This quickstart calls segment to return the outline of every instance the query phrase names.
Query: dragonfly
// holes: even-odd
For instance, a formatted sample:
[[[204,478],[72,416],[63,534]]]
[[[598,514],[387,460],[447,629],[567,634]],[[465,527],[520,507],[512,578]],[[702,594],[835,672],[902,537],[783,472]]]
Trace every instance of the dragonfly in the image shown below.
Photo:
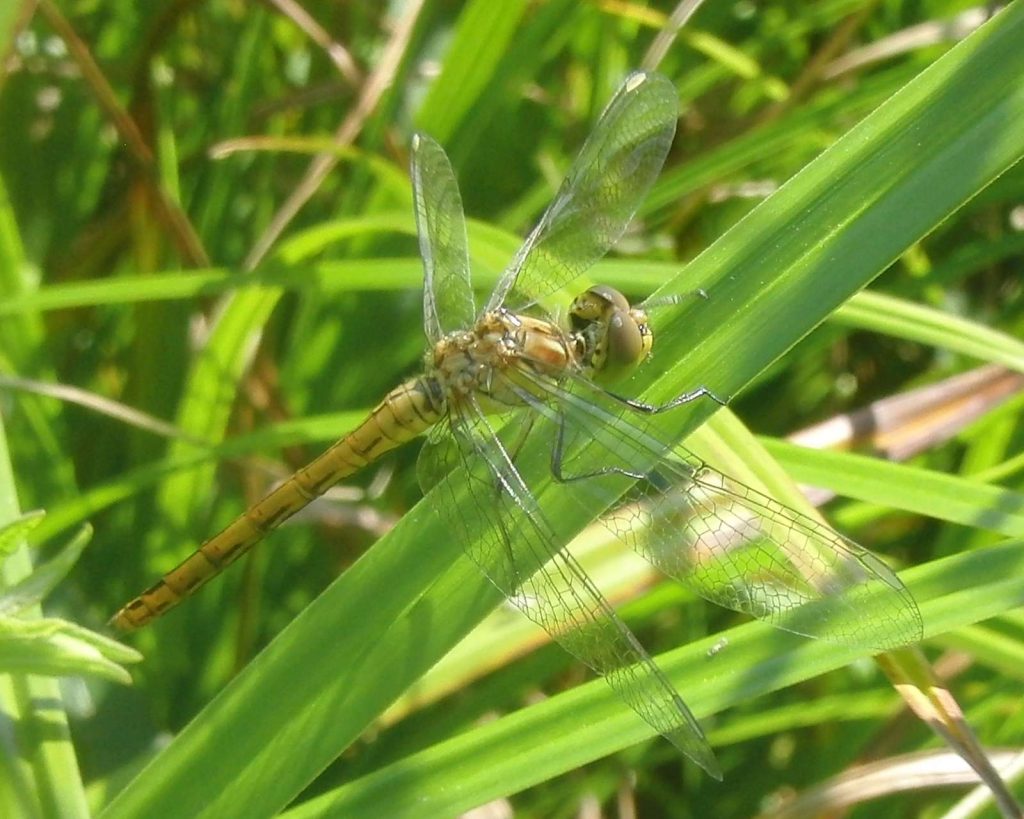
[[[639,716],[710,774],[721,779],[721,771],[695,715],[565,545],[573,533],[561,515],[546,512],[534,489],[544,480],[587,509],[600,509],[602,523],[655,567],[711,601],[800,634],[883,650],[919,640],[923,624],[913,596],[882,560],[834,530],[719,472],[660,431],[657,417],[691,401],[716,397],[702,386],[663,405],[649,404],[614,391],[652,354],[651,304],[632,305],[619,291],[603,285],[587,287],[560,316],[547,303],[575,282],[619,240],[661,169],[675,134],[678,98],[672,82],[656,73],[630,73],[606,107],[554,198],[480,308],[471,281],[465,218],[455,172],[441,145],[423,133],[413,136],[410,161],[415,215],[424,271],[424,327],[428,342],[423,373],[390,391],[359,426],[276,488],[114,615],[111,622],[123,631],[142,627],[171,609],[333,485],[424,432],[427,438],[417,460],[418,481],[467,553],[505,598],[605,680]]]

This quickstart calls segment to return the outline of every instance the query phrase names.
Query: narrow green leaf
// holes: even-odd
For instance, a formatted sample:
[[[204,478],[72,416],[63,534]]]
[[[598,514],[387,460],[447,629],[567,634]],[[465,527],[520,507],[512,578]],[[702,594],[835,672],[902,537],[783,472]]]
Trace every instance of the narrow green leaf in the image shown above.
[[[860,455],[808,449],[781,441],[766,439],[764,445],[798,482],[829,489],[842,495],[885,506],[890,506],[942,520],[992,531],[1011,537],[1024,537],[1024,497],[1018,492],[924,469]]]
[[[31,606],[36,606],[63,580],[74,565],[91,538],[92,532],[91,526],[85,525],[78,534],[51,559],[34,567],[29,575],[0,592],[0,617],[18,613]]]
[[[982,361],[1002,364],[1019,372],[1024,372],[1024,343],[1008,335],[954,315],[878,293],[863,292],[836,311],[833,318],[838,324],[872,330],[896,337],[906,338],[928,345],[960,353]]]
[[[415,811],[428,815],[454,815],[507,794],[517,792],[650,734],[641,721],[620,707],[607,687],[599,679],[571,691],[548,699],[401,760],[285,813],[288,819],[365,814],[404,815]],[[849,664],[857,652],[821,641],[809,641],[754,622],[726,631],[727,649],[708,658],[709,639],[661,655],[657,659],[700,718]],[[931,635],[977,622],[1024,603],[1024,543],[1014,542],[982,554],[958,555],[906,573],[903,577],[920,602]],[[889,703],[897,703],[896,694],[888,692]]]
[[[484,0],[473,0],[463,8],[450,46],[443,62],[443,72],[435,79],[419,113],[417,126],[442,142],[448,139],[471,110],[492,79],[496,68],[529,5],[522,0],[511,0],[497,4]]]
[[[12,671],[0,674],[0,706],[9,724],[9,751],[2,755],[7,762],[0,770],[5,785],[0,790],[0,812],[13,816],[42,814],[72,817],[88,815],[83,789],[58,686],[53,679]],[[0,525],[19,518],[19,507],[9,455],[5,428],[0,415]],[[0,563],[0,587],[9,587],[31,572],[31,560],[27,549],[23,546]]]
[[[0,526],[0,554],[9,555],[22,544],[27,535],[41,523],[45,517],[45,512],[41,510],[32,510]]]
[[[31,620],[0,616],[0,671],[6,673],[31,674],[50,677],[82,675],[103,678],[122,684],[131,684],[131,677],[119,663],[137,662],[143,658],[136,651],[107,638],[63,620],[48,618]]]

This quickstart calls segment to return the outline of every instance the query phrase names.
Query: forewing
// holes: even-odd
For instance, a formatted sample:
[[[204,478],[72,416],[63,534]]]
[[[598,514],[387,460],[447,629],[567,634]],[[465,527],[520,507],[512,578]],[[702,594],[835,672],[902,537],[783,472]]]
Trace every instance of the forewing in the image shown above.
[[[611,506],[601,520],[618,536],[660,570],[714,603],[757,617],[785,630],[855,646],[888,649],[921,639],[922,617],[912,596],[894,572],[870,552],[826,526],[713,469],[682,446],[665,444],[651,419],[624,408],[580,380],[573,389],[538,380],[535,390],[544,400],[523,395],[559,429],[555,468],[570,490]]]
[[[446,333],[471,326],[475,317],[475,308],[471,284],[464,213],[454,171],[442,147],[426,134],[418,133],[413,136],[410,162],[419,245],[424,267],[424,321],[427,337],[433,343]]]
[[[576,279],[606,253],[620,237],[660,171],[672,141],[678,115],[678,96],[670,80],[654,73],[634,72],[628,76],[608,105],[573,164],[558,193],[501,278],[488,303],[488,310],[505,304],[516,310],[542,299]]]
[[[467,401],[452,417],[463,469],[451,471],[441,485],[437,510],[467,546],[467,553],[505,597],[581,661],[600,674],[641,717],[713,776],[721,777],[718,765],[696,719],[665,677],[572,556],[561,550],[554,532],[479,407]],[[446,461],[451,450],[437,442],[438,456],[426,455],[428,461]]]

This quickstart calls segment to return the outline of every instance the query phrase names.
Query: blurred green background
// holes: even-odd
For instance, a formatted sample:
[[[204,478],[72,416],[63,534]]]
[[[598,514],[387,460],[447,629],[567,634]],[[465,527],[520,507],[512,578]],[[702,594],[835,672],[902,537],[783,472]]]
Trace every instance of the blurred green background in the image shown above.
[[[477,278],[485,290],[547,204],[606,101],[631,68],[655,68],[675,82],[681,103],[678,133],[661,179],[612,259],[590,274],[641,297],[681,272],[682,290],[709,289],[712,315],[729,322],[729,307],[690,262],[875,108],[945,55],[987,17],[983,9],[952,1],[707,2],[657,57],[650,48],[671,29],[671,3],[519,1],[349,3],[127,2],[11,3],[0,15],[0,235],[0,373],[79,389],[74,400],[53,400],[27,385],[0,384],[0,404],[19,506],[49,510],[39,537],[59,542],[81,521],[91,521],[96,534],[73,573],[49,600],[47,612],[102,631],[106,618],[282,478],[347,430],[385,391],[419,369],[423,347],[420,269],[406,168],[411,133],[423,129],[445,146],[459,175]],[[858,758],[936,746],[927,729],[899,714],[899,699],[871,663],[863,660],[757,698],[741,695],[707,727],[725,768],[726,786],[713,783],[659,738],[549,767],[511,740],[501,753],[521,774],[459,791],[489,774],[472,754],[452,760],[442,743],[474,726],[579,683],[585,675],[570,658],[549,645],[501,610],[478,631],[446,679],[422,682],[391,716],[345,747],[293,750],[292,776],[264,810],[369,784],[348,808],[307,805],[328,815],[447,815],[501,797],[521,816],[579,815],[598,806],[610,815],[746,816],[837,774]],[[956,213],[923,238],[910,227],[892,241],[900,258],[875,267],[872,289],[926,311],[903,316],[887,302],[826,322],[755,378],[730,407],[756,434],[775,437],[912,388],[937,382],[989,360],[1023,372],[1024,170],[1010,167],[1024,144],[1020,119],[992,128],[1006,157],[947,209]],[[417,502],[414,443],[356,477],[155,627],[129,639],[146,657],[132,669],[134,687],[79,681],[63,686],[72,725],[64,777],[38,788],[75,791],[77,764],[93,810],[100,807],[167,743],[311,601]],[[1024,623],[1011,595],[998,605],[999,622],[931,643],[930,656],[960,659],[956,693],[986,745],[1021,745]],[[839,528],[899,565],[919,565],[989,546],[1016,528],[961,525],[924,518],[895,498],[837,502],[828,512]],[[727,646],[706,658],[717,634],[743,620],[630,570],[640,579],[614,596],[652,654],[696,641],[701,679],[713,687],[719,661],[751,671]],[[915,456],[916,467],[1021,490],[1019,395]],[[861,807],[865,815],[916,814],[956,797],[926,793]],[[163,435],[95,402],[105,397],[175,425]],[[1007,63],[991,83],[1019,101],[1021,75]],[[238,781],[253,792],[282,769],[256,767]],[[36,797],[44,812],[74,814],[75,798]],[[953,134],[969,125],[952,105],[937,112]],[[838,232],[861,211],[844,199],[833,217]],[[1001,24],[1021,35],[1021,4],[1012,2]],[[430,794],[437,801],[417,812],[398,793]],[[371,604],[347,628],[357,632],[378,615]],[[920,137],[922,174],[928,172],[931,132]],[[915,488],[908,475],[881,494]],[[401,767],[422,751],[425,768]],[[613,555],[604,570],[621,582]]]

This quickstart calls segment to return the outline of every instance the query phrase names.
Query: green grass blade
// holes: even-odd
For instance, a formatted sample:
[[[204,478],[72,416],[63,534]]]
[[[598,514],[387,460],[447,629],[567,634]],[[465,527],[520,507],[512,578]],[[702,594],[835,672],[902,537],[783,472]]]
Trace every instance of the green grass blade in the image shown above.
[[[764,440],[765,446],[796,480],[804,484],[830,489],[841,495],[905,510],[943,520],[999,533],[1008,537],[1024,537],[1024,495],[1011,490],[919,468],[853,454],[812,450],[775,440]]]
[[[1019,372],[1024,372],[1024,344],[1007,334],[945,312],[877,293],[863,292],[837,310],[833,319],[838,323],[917,341],[923,344],[957,352],[984,361],[1002,364]]]
[[[10,729],[0,768],[0,807],[5,815],[86,816],[85,796],[57,680],[12,672],[0,675],[0,710]],[[0,179],[0,300],[29,289],[32,280],[19,231],[4,183]],[[36,354],[35,344],[44,336],[41,323],[32,315],[0,322],[0,340],[5,358],[22,365]],[[0,526],[20,517],[20,503],[8,446],[6,423],[0,414]],[[52,423],[56,415],[51,407],[29,398],[23,405],[28,424],[22,427],[37,435],[40,451],[51,456],[50,463],[56,462],[57,445]],[[1,559],[0,570],[5,590],[31,574],[32,562],[25,545]],[[69,470],[62,463],[52,468],[52,486],[67,485]],[[29,615],[40,616],[39,606],[30,606]]]
[[[443,72],[432,85],[418,115],[418,127],[443,143],[450,138],[492,81],[501,59],[506,52],[510,41],[517,33],[528,4],[520,0],[496,4],[483,0],[472,0],[463,10],[454,34],[453,41],[446,54]]]
[[[9,727],[3,763],[0,767],[0,805],[8,816],[88,816],[75,750],[70,738],[57,679],[13,672],[0,675],[0,708]],[[19,511],[4,426],[0,420],[0,523],[7,523],[18,517]],[[20,550],[3,558],[0,568],[3,585],[9,588],[31,572],[31,560],[24,545]],[[34,615],[40,614],[36,605]]]
[[[419,752],[286,813],[288,819],[364,814],[403,815],[420,811],[425,815],[453,815],[573,769],[629,743],[640,741],[650,731],[617,704],[615,696],[598,680]],[[696,715],[702,718],[848,664],[857,652],[818,641],[807,641],[757,623],[728,630],[726,648],[712,658],[707,655],[710,639],[658,656],[658,662],[687,698]],[[981,554],[960,555],[905,573],[904,578],[919,601],[931,636],[972,624],[1024,603],[1024,543],[1013,542]],[[897,699],[889,692],[889,703]]]

